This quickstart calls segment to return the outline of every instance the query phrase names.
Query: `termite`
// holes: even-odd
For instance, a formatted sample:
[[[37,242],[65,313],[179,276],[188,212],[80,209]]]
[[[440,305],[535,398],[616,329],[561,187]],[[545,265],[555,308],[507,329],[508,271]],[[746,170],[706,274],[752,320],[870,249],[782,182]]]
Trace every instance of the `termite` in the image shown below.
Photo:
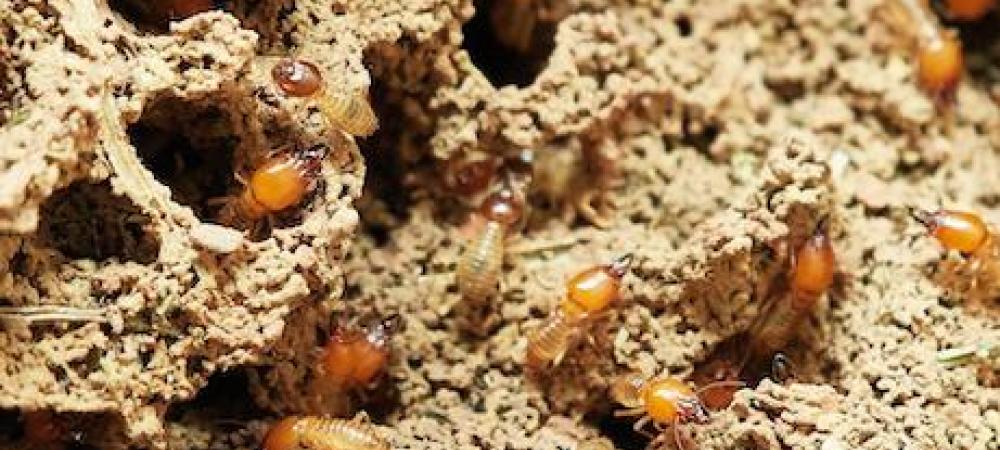
[[[475,237],[469,241],[456,269],[456,280],[458,288],[465,301],[474,304],[481,304],[495,296],[498,292],[499,278],[502,266],[504,237],[521,222],[524,212],[524,201],[511,190],[505,188],[486,197],[479,208],[478,214],[485,222]]]
[[[738,390],[746,386],[756,386],[763,378],[769,378],[778,383],[783,383],[793,377],[794,368],[788,356],[781,351],[775,353],[768,364],[761,365],[759,361],[754,361],[755,365],[748,364],[750,355],[747,351],[747,342],[751,341],[747,334],[738,334],[719,344],[705,361],[695,367],[690,379],[694,384],[703,386],[712,385],[716,388],[703,392],[699,397],[703,404],[711,410],[720,410],[729,406]]]
[[[954,32],[944,29],[937,21],[925,0],[888,0],[883,9],[889,24],[910,41],[909,45],[913,50],[917,64],[916,72],[918,85],[933,98],[939,107],[954,104],[955,94],[962,75],[964,60],[960,41]]]
[[[613,206],[609,196],[622,182],[620,162],[622,155],[621,151],[606,141],[599,142],[579,142],[568,148],[549,148],[538,153],[531,163],[531,190],[533,194],[545,198],[554,205],[561,205],[563,221],[570,222],[576,217],[581,217],[599,228],[609,228],[613,222],[611,211]]]
[[[946,250],[960,252],[965,259],[953,266],[953,260],[946,263],[955,269],[962,269],[956,272],[947,269],[940,272],[944,277],[939,280],[949,285],[954,281],[960,282],[955,288],[969,280],[967,287],[992,289],[1000,280],[1000,264],[994,232],[979,215],[971,212],[948,210],[941,210],[932,212],[911,210],[911,215],[927,229],[929,235],[933,236]],[[960,278],[952,279],[950,273],[958,273]],[[988,297],[994,297],[988,292],[983,292]]]
[[[332,384],[349,389],[369,387],[376,383],[385,370],[390,357],[389,342],[399,323],[398,315],[361,330],[343,326],[336,330],[325,347],[321,361],[324,377]]]
[[[911,210],[911,216],[927,228],[929,234],[938,240],[943,247],[949,250],[955,250],[967,255],[975,255],[988,248],[993,239],[989,228],[979,215],[969,212],[948,210],[930,211]]]
[[[813,233],[798,249],[792,261],[789,279],[789,293],[782,298],[778,299],[772,307],[750,331],[750,348],[751,360],[764,361],[769,365],[773,360],[774,355],[785,348],[799,326],[812,311],[822,296],[833,283],[836,271],[835,254],[826,229],[826,219],[820,221]]]
[[[704,403],[714,409],[724,408],[731,402],[736,390],[735,382],[740,381],[753,386],[766,376],[779,382],[789,379],[793,364],[783,352],[798,329],[815,307],[819,300],[834,282],[836,267],[835,253],[827,233],[827,219],[823,219],[817,225],[812,234],[797,250],[791,260],[785,289],[773,300],[769,308],[757,318],[748,331],[734,336],[718,344],[709,357],[694,370],[692,380],[701,385],[728,383],[703,394],[701,398]]]
[[[619,297],[621,281],[631,265],[634,256],[627,254],[616,259],[607,265],[592,267],[577,274],[566,282],[567,293],[553,314],[529,336],[526,357],[527,370],[534,372],[559,364],[576,339],[586,332],[589,325],[602,316]]]
[[[495,157],[479,160],[471,160],[451,159],[444,165],[445,183],[450,190],[462,195],[473,195],[483,191],[491,184],[499,165],[499,161]]]
[[[389,444],[370,423],[357,417],[353,420],[313,417],[297,417],[293,416],[281,420],[270,429],[265,437],[263,445],[263,450],[389,450]]]
[[[275,83],[287,96],[313,99],[323,115],[331,125],[354,136],[366,137],[372,135],[378,128],[377,117],[366,95],[357,92],[348,94],[331,92],[326,88],[321,71],[315,64],[301,59],[293,58],[285,58],[278,61],[272,69],[271,74]]]
[[[658,436],[647,447],[654,448],[668,436],[667,429],[671,429],[677,450],[685,449],[684,442],[681,437],[681,425],[688,423],[708,423],[710,419],[709,411],[700,397],[709,390],[726,387],[745,387],[744,383],[737,381],[727,381],[709,384],[696,390],[683,381],[675,377],[655,377],[647,380],[641,374],[633,373],[618,377],[610,386],[610,394],[613,400],[626,408],[613,413],[619,417],[629,417],[642,416],[632,427],[638,432],[644,433],[643,428],[651,421],[659,431]]]
[[[322,146],[315,146],[305,150],[280,150],[273,153],[259,166],[252,172],[248,181],[244,181],[239,175],[236,179],[244,186],[239,194],[210,200],[210,203],[224,203],[218,214],[218,220],[225,225],[244,227],[257,223],[263,218],[285,210],[302,202],[306,195],[315,188],[325,151]]]

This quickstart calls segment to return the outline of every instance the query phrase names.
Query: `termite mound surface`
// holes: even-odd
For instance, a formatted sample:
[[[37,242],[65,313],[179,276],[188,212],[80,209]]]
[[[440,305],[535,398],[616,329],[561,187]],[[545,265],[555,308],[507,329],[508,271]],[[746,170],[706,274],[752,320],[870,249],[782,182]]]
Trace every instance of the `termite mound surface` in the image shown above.
[[[700,449],[995,447],[995,396],[988,364],[946,367],[934,360],[934,351],[999,338],[994,319],[968,307],[965,291],[945,292],[927,277],[942,255],[900,212],[911,201],[976,209],[997,224],[997,104],[975,74],[959,87],[957,120],[949,123],[914,85],[911,54],[881,43],[869,2],[744,2],[494,1],[504,13],[564,6],[541,72],[501,89],[469,52],[484,7],[467,0],[399,2],[225,2],[224,9],[177,21],[161,33],[140,32],[97,2],[54,0],[27,4],[0,0],[0,39],[15,95],[3,105],[0,158],[0,214],[0,258],[7,266],[2,306],[35,306],[44,298],[67,323],[4,324],[0,403],[9,408],[109,411],[123,419],[121,445],[181,448],[258,448],[268,426],[282,415],[313,409],[350,416],[358,406],[367,409],[400,448],[565,449],[611,437],[624,449],[646,444],[625,422],[605,422],[613,409],[604,390],[610,377],[628,369],[686,377],[763,313],[768,293],[781,291],[789,253],[826,212],[833,218],[835,247],[852,279],[804,327],[798,376],[783,384],[764,381],[694,431]],[[156,157],[146,157],[138,182],[159,195],[151,198],[108,168],[101,104],[107,92],[122,156],[145,151],[135,127],[169,122],[142,116],[171,95],[192,106],[192,118],[213,107],[233,114],[228,125],[241,140],[207,189],[237,190],[232,174],[259,161],[273,145],[331,143],[321,191],[292,219],[226,253],[194,245],[186,227],[209,224],[213,215],[198,193],[190,203]],[[587,170],[561,172],[572,181],[528,200],[541,218],[509,243],[499,287],[484,334],[468,333],[453,276],[462,250],[461,219],[476,202],[448,190],[447,162],[503,159],[527,149],[580,162],[581,142],[608,142],[619,152],[620,186],[596,189]],[[154,262],[69,258],[35,236],[41,204],[66,200],[61,189],[105,182],[141,211],[161,244]],[[567,276],[627,251],[637,252],[637,264],[624,281],[623,304],[540,380],[523,378],[524,337],[559,303]],[[342,406],[310,396],[311,366],[337,318],[406,316],[387,375],[389,398]],[[316,63],[335,87],[369,90],[387,132],[361,141],[362,155],[309,102],[282,98],[267,76],[272,60],[293,54]],[[605,194],[615,207],[605,230],[560,214],[582,187]],[[206,398],[222,383],[240,387],[223,395],[245,397],[242,376],[259,410],[243,415],[214,414],[212,401],[182,404],[204,385]],[[801,128],[817,139],[816,151],[788,153],[778,138]],[[214,150],[200,126],[181,123],[182,147]],[[364,170],[376,208],[359,202],[360,219],[348,205],[360,193]],[[825,149],[842,156],[827,181],[819,173]],[[208,380],[212,373],[247,370],[235,378]],[[831,200],[817,200],[828,184],[837,185]],[[508,25],[531,25],[531,14],[522,14]],[[376,226],[352,235],[357,220]],[[16,437],[17,418],[0,432]],[[947,427],[909,427],[913,423],[954,424]]]

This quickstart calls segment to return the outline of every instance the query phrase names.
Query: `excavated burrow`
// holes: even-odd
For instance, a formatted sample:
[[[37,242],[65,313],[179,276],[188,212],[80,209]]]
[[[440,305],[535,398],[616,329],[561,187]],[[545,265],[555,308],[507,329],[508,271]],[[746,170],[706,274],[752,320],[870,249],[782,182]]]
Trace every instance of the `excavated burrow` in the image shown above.
[[[28,410],[49,409],[62,413],[111,413],[110,418],[84,427],[83,440],[102,447],[120,444],[165,447],[163,417],[169,404],[193,397],[213,373],[256,361],[281,334],[291,311],[340,296],[342,285],[340,262],[359,219],[351,204],[359,194],[365,168],[353,140],[328,126],[306,103],[286,101],[269,80],[274,57],[256,57],[257,38],[230,15],[215,11],[172,25],[168,34],[141,34],[126,18],[111,12],[103,2],[59,1],[34,4],[1,5],[17,37],[8,50],[33,63],[25,69],[23,120],[8,122],[3,129],[3,229],[12,232],[1,239],[2,301],[5,306],[61,308],[56,321],[30,322],[19,316],[5,317],[0,360],[0,407]],[[253,171],[276,147],[321,147],[327,152],[315,189],[297,210],[277,215],[260,240],[242,239],[233,249],[198,228],[217,219],[209,197],[238,193],[242,188],[233,173]],[[367,85],[361,71],[346,68],[360,65],[361,50],[342,49],[310,56],[323,70],[343,75],[336,85],[348,89]]]

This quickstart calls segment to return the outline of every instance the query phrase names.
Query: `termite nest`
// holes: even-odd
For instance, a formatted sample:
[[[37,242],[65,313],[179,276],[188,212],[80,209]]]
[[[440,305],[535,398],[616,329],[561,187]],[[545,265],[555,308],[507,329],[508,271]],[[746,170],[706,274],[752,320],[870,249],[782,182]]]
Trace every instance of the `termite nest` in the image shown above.
[[[185,0],[42,1],[26,4],[0,1],[0,287],[0,446],[35,448],[142,448],[306,450],[411,448],[610,449],[995,448],[998,359],[996,239],[1000,130],[991,31],[978,28],[998,15],[994,1],[771,2],[474,0],[307,2]],[[962,412],[961,427],[910,427],[952,422]]]

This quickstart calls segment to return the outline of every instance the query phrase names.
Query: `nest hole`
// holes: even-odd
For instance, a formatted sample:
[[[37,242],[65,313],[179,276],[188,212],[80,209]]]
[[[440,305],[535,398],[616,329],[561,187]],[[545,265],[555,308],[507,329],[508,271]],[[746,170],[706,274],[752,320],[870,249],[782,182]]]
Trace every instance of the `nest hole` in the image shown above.
[[[696,123],[689,118],[685,117],[683,122],[684,126],[684,131],[680,141],[681,144],[695,148],[702,154],[710,154],[710,151],[721,131],[718,125],[710,123]]]
[[[539,73],[547,66],[549,58],[555,47],[555,37],[558,21],[551,17],[555,12],[543,13],[531,2],[516,0],[476,0],[474,4],[476,13],[470,21],[463,26],[464,41],[463,48],[468,51],[473,62],[495,87],[511,85],[525,87],[533,83]]]
[[[229,194],[230,185],[238,185],[234,177],[233,152],[239,141],[229,119],[223,111],[213,106],[206,106],[174,98],[168,98],[157,102],[145,111],[140,119],[129,127],[128,134],[142,162],[154,175],[157,180],[170,188],[172,199],[191,208],[199,219],[209,222],[215,221],[221,206],[219,200]]]
[[[168,33],[170,22],[182,20],[202,12],[221,9],[222,2],[215,0],[109,0],[109,7],[138,30],[158,34]]]
[[[680,15],[674,19],[675,26],[677,26],[678,34],[683,37],[687,37],[691,35],[693,31],[693,27],[690,18],[685,15]]]
[[[102,261],[112,260],[131,261],[143,264],[148,264],[156,261],[161,243],[150,228],[151,222],[130,200],[113,192],[109,182],[95,184],[77,182],[53,194],[43,205],[40,212],[41,218],[38,229],[39,240],[45,245],[57,250],[69,258]]]
[[[964,53],[969,75],[974,79],[981,79],[991,83],[1000,82],[1000,71],[996,70],[1000,62],[1000,27],[995,26],[1000,20],[1000,12],[995,8],[979,20],[968,22],[951,21],[946,23],[948,27],[957,29]]]
[[[124,441],[121,418],[112,413],[57,412],[50,409],[36,410],[7,410],[0,412],[0,448],[24,448],[78,450],[95,450],[105,448],[125,448],[113,445]],[[34,423],[34,433],[29,432],[28,420]]]
[[[617,450],[645,450],[651,441],[649,438],[634,430],[634,424],[639,417],[615,417],[612,411],[597,418],[597,427],[603,436],[611,440]]]
[[[220,423],[230,421],[235,422],[254,419],[266,415],[264,411],[257,408],[252,401],[242,401],[234,402],[233,399],[250,399],[249,379],[245,372],[240,370],[216,373],[209,378],[207,383],[194,398],[188,401],[174,403],[169,406],[165,415],[166,420],[170,422],[203,422],[207,420]]]
[[[15,64],[11,57],[0,58],[0,128],[11,124],[16,125],[26,119],[25,112],[20,109],[17,92],[17,87],[23,82],[25,67],[22,65]],[[0,28],[0,47],[9,47],[8,39],[4,37],[15,32],[12,29],[4,28]]]
[[[0,412],[0,445],[5,445],[10,441],[14,441],[20,438],[21,431],[19,422],[20,414],[19,410],[13,409],[2,409]]]
[[[804,342],[801,330],[797,330],[796,335],[782,350],[765,357],[749,357],[747,343],[752,339],[746,332],[737,334],[717,344],[707,358],[697,364],[691,377],[691,382],[701,388],[722,381],[742,381],[748,388],[756,388],[763,380],[768,379],[778,384],[802,383],[838,385],[842,375],[841,369],[836,363],[825,356],[825,350],[815,343]],[[719,387],[705,391],[701,399],[712,412],[729,408],[736,389]],[[806,321],[803,326],[813,326]]]
[[[392,92],[377,80],[371,88],[371,101],[379,118],[397,117],[402,120],[380,120],[380,125],[375,134],[366,139],[359,141],[359,147],[367,167],[362,196],[358,202],[357,208],[362,220],[363,232],[370,237],[380,246],[386,244],[390,238],[390,231],[407,218],[411,200],[408,189],[405,185],[408,164],[399,150],[402,140],[413,138],[412,134],[407,133],[406,117],[398,102],[391,100]]]

